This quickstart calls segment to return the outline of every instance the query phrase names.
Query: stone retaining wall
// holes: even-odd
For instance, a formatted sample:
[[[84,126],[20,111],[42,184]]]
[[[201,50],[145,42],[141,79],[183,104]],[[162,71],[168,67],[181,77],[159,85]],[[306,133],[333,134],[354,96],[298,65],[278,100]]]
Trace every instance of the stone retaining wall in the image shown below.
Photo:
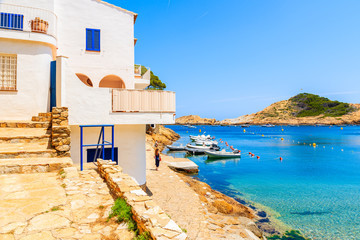
[[[124,198],[132,208],[134,219],[137,222],[140,232],[147,231],[149,232],[154,240],[160,239],[163,240],[171,239],[182,240],[188,239],[187,236],[175,222],[169,218],[167,214],[145,193],[134,179],[128,175],[122,172],[122,168],[110,160],[97,159],[99,173],[106,181],[110,189],[115,196],[119,198]]]
[[[52,111],[51,130],[52,128],[51,143],[52,147],[56,149],[57,153],[58,156],[65,157],[70,157],[70,144],[71,140],[70,135],[70,128],[68,124],[68,108],[66,107],[53,107]]]

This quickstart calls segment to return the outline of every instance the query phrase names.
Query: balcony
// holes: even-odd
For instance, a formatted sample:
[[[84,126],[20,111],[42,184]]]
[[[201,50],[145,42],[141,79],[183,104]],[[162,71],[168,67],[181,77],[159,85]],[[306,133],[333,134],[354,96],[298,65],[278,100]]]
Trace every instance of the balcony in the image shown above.
[[[154,113],[175,113],[176,109],[175,100],[175,92],[166,91],[146,90],[136,90],[116,89],[112,89],[112,112],[131,112]]]
[[[135,65],[134,73],[135,83],[135,89],[145,89],[146,87],[150,85],[151,72],[150,69],[140,65]]]
[[[43,41],[42,39],[46,36],[50,36],[56,39],[57,27],[57,19],[56,15],[52,12],[48,10],[36,8],[0,3],[0,31],[8,31],[3,36],[7,38],[15,38],[24,40],[28,40]],[[35,33],[33,34],[20,34],[23,32],[30,33]],[[49,39],[44,41],[49,42]]]

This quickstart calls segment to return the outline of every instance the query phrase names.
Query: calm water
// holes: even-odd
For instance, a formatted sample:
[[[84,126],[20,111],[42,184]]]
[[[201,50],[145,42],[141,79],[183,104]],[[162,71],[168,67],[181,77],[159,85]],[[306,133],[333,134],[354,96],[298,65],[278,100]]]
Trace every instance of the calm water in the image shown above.
[[[273,216],[288,226],[301,231],[307,236],[316,239],[339,239],[343,240],[360,239],[360,127],[356,126],[336,127],[312,127],[308,126],[296,127],[280,127],[268,128],[253,126],[246,128],[245,134],[242,127],[198,126],[195,130],[182,126],[167,126],[181,135],[179,142],[185,144],[189,142],[189,135],[197,135],[200,129],[204,132],[222,139],[242,151],[242,156],[240,160],[234,160],[208,161],[206,156],[189,157],[200,166],[199,178],[208,183],[214,188],[227,194],[266,206]],[[260,159],[250,157],[248,151],[257,155]],[[177,153],[176,157],[183,157],[185,153]],[[318,145],[314,147],[309,145],[314,143]],[[278,160],[282,157],[283,161]]]

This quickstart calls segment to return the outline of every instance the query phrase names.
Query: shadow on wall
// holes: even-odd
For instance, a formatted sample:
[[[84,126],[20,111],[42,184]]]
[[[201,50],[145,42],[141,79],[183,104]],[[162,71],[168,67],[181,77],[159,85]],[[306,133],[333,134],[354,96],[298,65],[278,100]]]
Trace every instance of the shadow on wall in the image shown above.
[[[124,81],[119,77],[115,75],[107,75],[100,81],[99,86],[101,88],[119,88],[124,89],[126,88],[125,85]]]
[[[80,73],[76,73],[76,75],[85,85],[89,87],[93,87],[93,84],[89,77],[85,75]]]

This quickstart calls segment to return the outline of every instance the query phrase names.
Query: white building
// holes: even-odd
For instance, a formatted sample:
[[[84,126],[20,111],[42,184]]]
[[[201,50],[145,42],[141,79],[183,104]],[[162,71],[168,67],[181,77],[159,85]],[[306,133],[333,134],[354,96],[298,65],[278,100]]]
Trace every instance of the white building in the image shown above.
[[[80,163],[80,125],[114,125],[115,131],[114,143],[116,148],[119,165],[142,185],[146,182],[145,169],[145,132],[146,124],[174,124],[175,114],[175,92],[143,90],[150,84],[150,75],[149,71],[142,76],[134,71],[134,26],[137,14],[102,1],[92,0],[0,0],[0,120],[28,120],[39,113],[51,111],[52,106],[69,107],[69,124],[71,128],[71,156],[75,164]],[[84,128],[84,144],[97,144],[99,136],[99,128]],[[111,127],[105,132],[106,140],[111,141]],[[91,160],[87,153],[92,150],[83,150],[84,161]]]

